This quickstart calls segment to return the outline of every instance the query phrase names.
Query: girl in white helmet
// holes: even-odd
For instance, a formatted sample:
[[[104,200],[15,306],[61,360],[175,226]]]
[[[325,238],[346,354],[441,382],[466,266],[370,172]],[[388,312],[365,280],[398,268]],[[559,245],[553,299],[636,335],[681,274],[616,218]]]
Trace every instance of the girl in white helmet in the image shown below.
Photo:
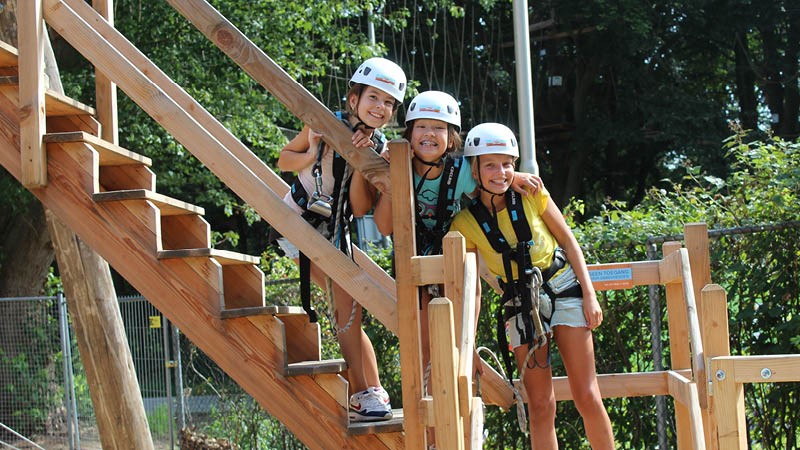
[[[320,134],[307,126],[281,150],[278,162],[279,170],[297,172],[297,176],[284,200],[343,252],[351,256],[348,224],[352,217],[351,200],[361,201],[360,195],[373,195],[366,189],[357,189],[357,193],[349,192],[353,170],[335,150],[323,142]],[[398,65],[384,58],[371,58],[361,64],[350,80],[350,90],[347,95],[346,112],[337,113],[338,117],[353,130],[352,143],[359,148],[372,147],[379,154],[385,147],[385,139],[379,130],[388,123],[403,100],[406,87],[406,76]],[[392,412],[389,397],[380,382],[375,354],[371,341],[361,327],[362,308],[339,286],[333,283],[333,293],[337,334],[343,356],[348,366],[351,392],[349,417],[355,421],[371,421],[392,419]],[[288,256],[299,259],[301,271],[301,298],[308,313],[315,321],[315,313],[310,306],[308,280],[312,278],[319,283],[325,279],[324,274],[287,241],[281,237],[279,243]],[[372,202],[370,198],[363,201]]]
[[[410,144],[413,154],[412,160],[415,195],[416,238],[418,255],[433,255],[442,253],[442,240],[448,231],[453,218],[460,209],[463,197],[475,195],[477,186],[469,171],[463,155],[457,154],[461,148],[462,140],[459,134],[461,127],[460,109],[456,100],[448,94],[440,91],[426,91],[418,95],[411,101],[406,116],[406,127],[403,136]],[[439,296],[440,285],[430,285],[421,289],[421,308],[420,317],[423,364],[427,368],[429,360],[428,304],[432,298]],[[375,205],[374,218],[377,228],[384,235],[390,235],[393,229],[390,197],[382,195]],[[515,182],[515,188],[524,193],[537,190],[541,180],[534,175],[520,173]]]
[[[472,174],[480,187],[480,194],[467,209],[460,212],[454,220],[451,229],[459,232],[465,237],[467,250],[480,253],[490,272],[498,278],[503,289],[503,316],[499,317],[498,338],[501,344],[512,348],[528,397],[529,425],[532,449],[558,449],[555,428],[556,407],[550,363],[550,338],[556,339],[566,371],[573,399],[582,417],[589,442],[593,449],[614,449],[614,438],[609,418],[603,405],[596,377],[592,330],[602,324],[603,314],[596,297],[581,248],[546,189],[541,188],[533,195],[521,197],[509,188],[515,176],[514,165],[519,155],[516,138],[511,130],[501,124],[485,123],[474,127],[468,134],[465,147],[465,156],[471,157]]]

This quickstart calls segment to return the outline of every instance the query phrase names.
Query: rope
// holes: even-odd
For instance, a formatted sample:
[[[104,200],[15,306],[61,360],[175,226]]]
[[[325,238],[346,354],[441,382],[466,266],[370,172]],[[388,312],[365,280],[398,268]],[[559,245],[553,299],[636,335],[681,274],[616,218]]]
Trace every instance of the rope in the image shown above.
[[[487,353],[490,355],[491,359],[499,369],[501,375],[504,380],[507,380],[514,396],[516,405],[516,410],[518,425],[522,433],[527,434],[528,432],[527,423],[527,419],[524,407],[524,402],[518,389],[508,378],[498,358],[494,352],[486,347],[482,346],[477,348],[477,352],[480,357],[482,351]],[[524,366],[522,370],[524,373]]]

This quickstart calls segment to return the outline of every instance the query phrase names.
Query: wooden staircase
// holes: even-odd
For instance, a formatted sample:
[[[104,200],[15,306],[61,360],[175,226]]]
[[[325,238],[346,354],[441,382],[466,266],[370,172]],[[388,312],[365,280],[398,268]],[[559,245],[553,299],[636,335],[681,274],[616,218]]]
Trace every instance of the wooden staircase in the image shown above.
[[[155,192],[155,177],[149,158],[97,138],[99,127],[92,108],[50,91],[46,92],[46,133],[47,185],[31,192],[107,261],[173,323],[269,412],[283,423],[310,448],[351,448],[356,449],[403,448],[402,416],[389,422],[349,425],[347,417],[348,384],[342,374],[347,369],[343,360],[321,361],[319,325],[310,323],[301,307],[265,304],[263,276],[256,257],[210,248],[210,225],[203,217],[204,209]],[[0,165],[21,180],[20,122],[16,49],[0,42]],[[299,227],[305,224],[299,217],[287,219],[296,220]]]

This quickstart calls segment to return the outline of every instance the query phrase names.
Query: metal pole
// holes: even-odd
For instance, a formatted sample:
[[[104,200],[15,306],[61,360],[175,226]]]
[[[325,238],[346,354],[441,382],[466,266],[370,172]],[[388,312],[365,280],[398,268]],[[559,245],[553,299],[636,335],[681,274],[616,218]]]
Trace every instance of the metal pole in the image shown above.
[[[650,285],[648,288],[650,311],[650,320],[651,342],[653,357],[654,371],[663,371],[661,336],[661,315],[658,286]],[[664,396],[659,395],[655,397],[657,417],[656,423],[659,444],[658,449],[667,449],[666,424],[666,404]],[[655,243],[647,242],[646,247],[647,260],[656,260],[657,254],[657,248]]]
[[[182,363],[181,359],[179,331],[177,327],[173,325],[171,328],[172,332],[173,354],[173,358],[175,369],[175,379],[177,403],[177,414],[178,429],[181,430],[186,427],[185,418],[185,413],[186,415],[182,370]]]
[[[520,170],[539,175],[539,168],[536,160],[535,147],[535,134],[533,110],[533,96],[531,66],[528,11],[528,0],[513,0],[514,33],[518,111],[520,146]]]
[[[56,296],[59,314],[59,323],[62,351],[64,378],[64,400],[67,413],[69,449],[74,450],[80,449],[77,413],[77,406],[75,397],[72,361],[69,328],[67,312],[67,305],[63,293],[59,292]]]
[[[172,393],[172,389],[170,369],[171,369],[174,363],[170,360],[169,343],[169,330],[168,332],[169,322],[162,314],[162,332],[164,356],[166,394],[168,413],[167,417],[170,440],[170,449],[174,449],[174,443],[175,439],[174,432],[173,416]]]

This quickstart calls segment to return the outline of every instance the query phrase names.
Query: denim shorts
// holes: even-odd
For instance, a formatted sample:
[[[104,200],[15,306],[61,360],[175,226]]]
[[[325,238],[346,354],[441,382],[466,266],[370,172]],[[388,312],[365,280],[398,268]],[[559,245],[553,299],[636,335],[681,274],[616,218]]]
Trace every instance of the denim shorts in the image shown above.
[[[583,311],[583,298],[578,297],[576,298],[557,298],[555,311],[551,320],[550,329],[559,326],[566,326],[579,328],[588,326]],[[520,341],[520,336],[515,323],[522,323],[522,312],[506,321],[505,328],[509,345],[513,348],[523,345]],[[546,329],[549,327],[543,323]]]

